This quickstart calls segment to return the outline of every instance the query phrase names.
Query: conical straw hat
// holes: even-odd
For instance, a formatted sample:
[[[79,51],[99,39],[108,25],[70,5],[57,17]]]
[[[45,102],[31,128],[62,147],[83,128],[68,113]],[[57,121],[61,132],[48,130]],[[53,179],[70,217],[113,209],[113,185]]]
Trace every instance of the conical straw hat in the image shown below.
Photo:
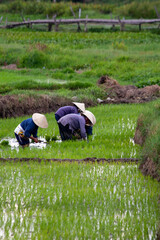
[[[87,110],[86,109],[83,113],[83,115],[87,117],[89,119],[93,126],[94,124],[95,126],[96,120],[96,119],[92,112],[91,112]]]
[[[42,114],[38,113],[34,113],[32,116],[32,119],[34,123],[38,126],[42,128],[47,128],[48,127],[48,123],[46,117]]]
[[[76,108],[79,108],[83,113],[85,110],[85,104],[84,103],[74,102],[72,103],[78,107]]]

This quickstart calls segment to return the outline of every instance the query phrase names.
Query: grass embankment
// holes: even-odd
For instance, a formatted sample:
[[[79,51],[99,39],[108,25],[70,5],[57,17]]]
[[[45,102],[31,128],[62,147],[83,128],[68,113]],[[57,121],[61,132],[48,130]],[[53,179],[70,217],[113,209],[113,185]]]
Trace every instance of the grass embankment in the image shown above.
[[[143,164],[147,161],[150,160],[154,162],[156,166],[154,170],[152,170],[152,171],[156,178],[160,180],[160,101],[159,101],[152,105],[152,108],[148,109],[145,110],[140,116],[138,120],[138,129],[140,132],[143,140],[142,149],[142,154],[141,152]],[[149,174],[150,170],[148,170]],[[149,165],[148,168],[150,167]]]
[[[4,239],[61,239],[139,239],[143,240],[150,239],[155,239],[158,218],[160,213],[157,200],[160,187],[157,182],[142,176],[135,165],[110,165],[72,164],[66,163],[62,164],[52,163],[40,163],[9,163],[1,164],[0,170],[1,180],[0,193],[1,201],[0,216],[1,228],[0,237]]]

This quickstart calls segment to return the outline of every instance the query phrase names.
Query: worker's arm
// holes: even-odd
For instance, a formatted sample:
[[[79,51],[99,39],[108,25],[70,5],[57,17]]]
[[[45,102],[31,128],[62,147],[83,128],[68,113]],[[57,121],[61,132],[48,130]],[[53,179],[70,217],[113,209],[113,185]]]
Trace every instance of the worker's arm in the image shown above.
[[[34,142],[38,143],[38,138],[36,138],[32,136],[30,136],[30,140],[31,138]]]
[[[37,132],[38,128],[34,123],[35,122],[33,122],[29,124],[25,130],[24,135],[24,136],[33,140],[34,142],[38,142],[37,136]],[[34,136],[31,136],[32,135]]]
[[[87,136],[85,126],[85,121],[83,117],[82,116],[79,122],[80,126],[81,137],[83,140],[87,140]]]

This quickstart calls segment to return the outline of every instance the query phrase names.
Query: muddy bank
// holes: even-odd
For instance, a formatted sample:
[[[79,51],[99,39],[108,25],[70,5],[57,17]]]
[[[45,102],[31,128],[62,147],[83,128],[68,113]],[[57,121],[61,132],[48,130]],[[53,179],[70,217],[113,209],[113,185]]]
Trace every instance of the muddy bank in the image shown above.
[[[33,114],[33,112],[46,113],[54,112],[60,107],[67,105],[72,105],[72,101],[78,101],[71,98],[56,96],[40,95],[31,96],[22,94],[20,95],[0,95],[0,118],[16,117],[20,116],[29,115]],[[149,86],[142,89],[138,89],[137,87],[133,86],[121,86],[116,80],[112,79],[107,76],[102,76],[98,81],[98,86],[102,88],[106,91],[106,97],[102,99],[97,98],[97,102],[93,102],[93,101],[86,98],[82,100],[85,103],[86,107],[90,107],[95,106],[99,104],[110,104],[131,103],[142,103],[146,102],[151,101],[159,97],[160,97],[160,87],[157,85]]]
[[[159,168],[158,166],[152,159],[148,158],[142,162],[139,167],[139,168],[143,174],[143,175],[148,176],[150,176],[156,179],[160,182],[160,175],[158,174]]]
[[[21,116],[27,115],[31,115],[35,112],[44,113],[48,113],[57,111],[58,108],[67,105],[73,105],[72,102],[73,100],[63,97],[55,96],[41,95],[33,97],[34,96],[18,95],[3,95],[5,96],[0,95],[0,118],[16,117]],[[86,99],[85,102],[86,107],[92,106],[96,105],[91,101]]]
[[[146,123],[145,122],[145,117],[141,114],[137,121],[137,126],[135,131],[134,140],[135,143],[141,145],[143,149],[147,149],[145,155],[143,156],[143,160],[140,165],[139,168],[143,174],[143,175],[150,176],[160,182],[160,166],[158,162],[159,160],[154,161],[154,154],[155,152],[156,154],[158,150],[156,148],[156,141],[154,145],[155,149],[152,150],[153,146],[152,147],[147,145],[145,144],[148,138],[152,132],[152,130],[150,134],[150,128],[148,127],[144,135],[144,127]],[[156,127],[154,134],[155,136],[158,129]],[[150,151],[154,153],[152,154],[150,152]],[[154,121],[154,119],[151,120]],[[148,148],[150,147],[150,149]]]
[[[137,88],[136,86],[130,85],[123,86],[119,84],[116,80],[109,78],[111,77],[106,76],[102,76],[98,81],[97,83],[99,87],[101,87],[105,90],[107,94],[107,98],[103,100],[103,103],[110,103],[114,104],[127,103],[142,103],[151,101],[156,99],[160,97],[160,86],[157,85],[147,86],[143,88]]]
[[[3,162],[7,161],[12,162],[22,162],[35,161],[39,162],[43,161],[50,162],[68,162],[73,163],[71,162],[86,163],[106,163],[133,163],[137,164],[139,163],[139,159],[135,158],[120,158],[114,159],[98,158],[92,157],[94,158],[75,159],[57,159],[51,158],[53,159],[36,158],[0,158],[0,161]]]

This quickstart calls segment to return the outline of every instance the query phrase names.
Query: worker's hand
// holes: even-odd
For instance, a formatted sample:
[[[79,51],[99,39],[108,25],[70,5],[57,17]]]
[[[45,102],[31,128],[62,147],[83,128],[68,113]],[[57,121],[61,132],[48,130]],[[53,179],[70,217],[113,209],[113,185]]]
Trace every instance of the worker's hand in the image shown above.
[[[38,143],[39,141],[37,140],[39,139],[31,136],[30,138],[35,142]]]
[[[38,141],[39,143],[38,138],[34,138],[34,142],[38,143]]]

